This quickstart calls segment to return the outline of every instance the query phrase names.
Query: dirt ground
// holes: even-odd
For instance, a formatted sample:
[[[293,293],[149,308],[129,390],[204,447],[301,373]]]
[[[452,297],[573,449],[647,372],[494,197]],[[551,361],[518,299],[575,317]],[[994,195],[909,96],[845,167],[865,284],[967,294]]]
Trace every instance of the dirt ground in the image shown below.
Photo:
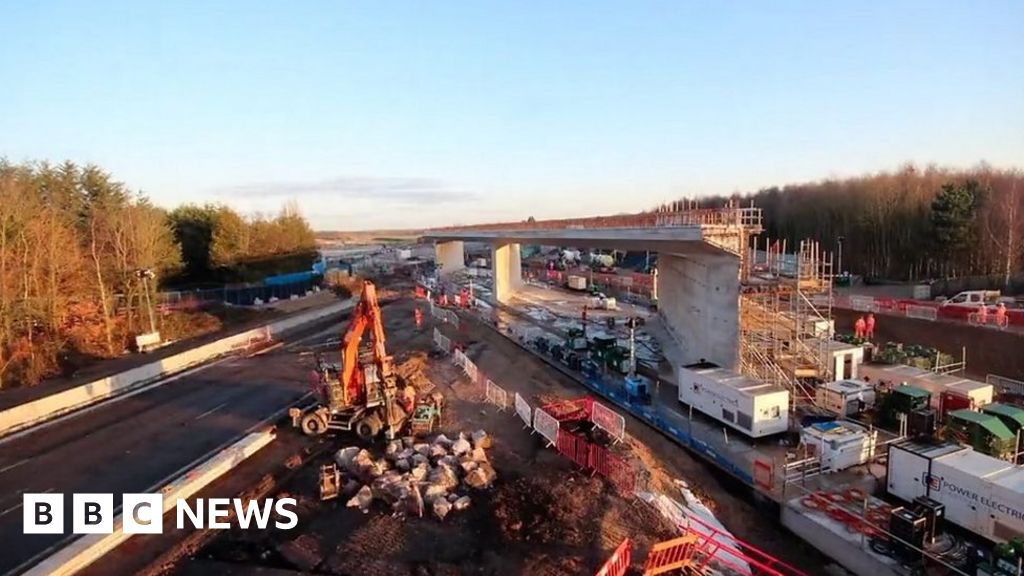
[[[989,328],[958,323],[938,322],[881,314],[876,314],[876,344],[889,341],[927,345],[954,356],[959,360],[962,348],[966,348],[967,374],[981,380],[989,373],[1020,380],[1024,378],[1024,334],[1019,332],[1001,331]],[[833,314],[838,332],[852,332],[855,319],[864,313],[847,310],[836,309]]]
[[[286,532],[227,531],[175,570],[179,574],[240,574],[279,570],[341,575],[394,575],[517,574],[546,576],[592,574],[626,536],[635,542],[634,567],[640,567],[651,544],[678,536],[676,529],[641,502],[621,497],[606,480],[577,471],[573,464],[542,443],[538,435],[531,435],[513,411],[497,412],[446,358],[430,357],[432,324],[414,328],[412,299],[403,298],[385,307],[389,350],[395,355],[400,374],[419,388],[429,381],[445,394],[448,403],[440,430],[451,436],[460,431],[486,430],[495,442],[487,454],[499,476],[491,489],[471,492],[472,504],[468,510],[451,513],[446,519],[393,517],[385,505],[377,502],[367,515],[346,506],[347,496],[322,504],[317,497],[317,462],[277,494],[299,499],[299,528]],[[628,441],[618,449],[629,452],[651,470],[654,487],[680,500],[671,490],[671,478],[684,479],[735,535],[810,573],[821,573],[828,560],[779,527],[776,510],[753,503],[748,490],[724,478],[665,437],[627,417]],[[584,389],[494,332],[474,322],[464,322],[454,339],[466,344],[469,357],[494,381],[524,395],[534,407],[551,398],[575,399],[584,395]],[[333,451],[354,442],[350,436],[331,440]]]

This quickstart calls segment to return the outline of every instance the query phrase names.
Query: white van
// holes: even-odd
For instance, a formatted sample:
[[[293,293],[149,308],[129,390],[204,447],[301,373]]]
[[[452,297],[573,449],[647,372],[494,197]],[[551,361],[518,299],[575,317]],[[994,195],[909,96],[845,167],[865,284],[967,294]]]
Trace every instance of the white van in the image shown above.
[[[974,290],[961,292],[941,303],[941,307],[954,306],[976,308],[983,306],[994,306],[1001,296],[1001,292],[997,291],[981,290]]]

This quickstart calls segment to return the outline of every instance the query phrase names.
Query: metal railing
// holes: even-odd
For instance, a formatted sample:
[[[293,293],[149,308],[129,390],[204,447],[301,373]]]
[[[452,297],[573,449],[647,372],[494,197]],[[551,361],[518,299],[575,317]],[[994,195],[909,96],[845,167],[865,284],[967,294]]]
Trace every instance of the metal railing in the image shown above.
[[[700,209],[666,212],[649,212],[623,215],[532,221],[509,222],[445,227],[431,229],[425,232],[468,231],[531,230],[577,229],[594,228],[636,228],[698,226],[721,226],[743,228],[751,232],[761,232],[763,219],[761,209],[752,207],[724,207],[722,208]]]

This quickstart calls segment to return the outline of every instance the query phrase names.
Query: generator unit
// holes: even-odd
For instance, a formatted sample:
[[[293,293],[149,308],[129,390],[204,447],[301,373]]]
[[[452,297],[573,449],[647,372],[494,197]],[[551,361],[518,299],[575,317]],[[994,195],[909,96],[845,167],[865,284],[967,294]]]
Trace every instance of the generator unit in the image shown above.
[[[1017,437],[997,416],[965,409],[949,412],[946,417],[945,426],[945,439],[952,440],[962,444],[970,446],[980,453],[1004,460],[1012,460],[1016,453],[1017,445]]]

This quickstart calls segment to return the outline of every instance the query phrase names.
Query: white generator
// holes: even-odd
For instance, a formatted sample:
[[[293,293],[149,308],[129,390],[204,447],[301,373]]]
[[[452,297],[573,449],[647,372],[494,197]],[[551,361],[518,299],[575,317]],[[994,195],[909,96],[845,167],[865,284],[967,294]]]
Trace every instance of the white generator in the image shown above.
[[[813,446],[820,459],[822,473],[836,472],[869,462],[874,455],[877,441],[877,430],[869,431],[862,427],[848,422],[824,422],[805,427],[801,433],[801,440],[804,445]]]
[[[1024,534],[1024,467],[976,452],[971,448],[953,444],[940,444],[912,441],[904,441],[891,446],[889,451],[887,486],[889,493],[909,502],[920,496],[926,496],[945,505],[947,519],[965,529],[994,542],[1005,542]]]
[[[789,423],[789,392],[784,388],[757,380],[719,367],[705,368],[693,368],[681,367],[679,371],[678,397],[680,401],[710,417],[753,438],[758,438],[788,431]]]
[[[876,394],[872,385],[859,380],[847,379],[824,384],[816,389],[815,398],[816,404],[844,417],[858,414],[861,408],[867,409],[874,406],[876,399]]]

